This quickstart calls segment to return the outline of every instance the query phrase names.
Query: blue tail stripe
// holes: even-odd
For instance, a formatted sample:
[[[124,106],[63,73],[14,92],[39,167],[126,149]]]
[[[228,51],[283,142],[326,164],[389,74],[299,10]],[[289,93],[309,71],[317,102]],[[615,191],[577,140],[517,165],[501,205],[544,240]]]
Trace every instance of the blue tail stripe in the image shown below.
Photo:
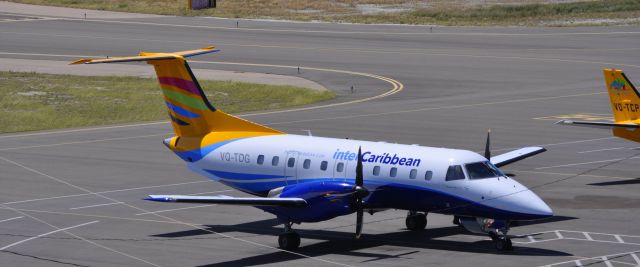
[[[175,113],[188,118],[199,118],[200,116],[200,115],[189,111],[181,107],[174,105],[167,101],[165,101],[168,108],[175,112]]]
[[[245,138],[236,138],[238,139],[233,139],[217,143],[197,149],[188,151],[180,152],[175,152],[175,154],[184,160],[189,162],[193,162],[201,160],[204,157],[208,154],[220,147],[229,143],[239,140],[243,139]]]

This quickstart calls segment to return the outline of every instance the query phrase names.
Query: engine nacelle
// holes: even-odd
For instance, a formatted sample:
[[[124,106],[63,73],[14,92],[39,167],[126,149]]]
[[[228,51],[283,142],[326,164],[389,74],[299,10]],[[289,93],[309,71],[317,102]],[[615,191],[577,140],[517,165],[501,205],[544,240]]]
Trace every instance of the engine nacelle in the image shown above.
[[[269,197],[282,197],[301,198],[307,200],[308,206],[304,208],[272,207],[258,207],[277,216],[280,221],[285,222],[314,222],[323,221],[354,212],[351,207],[353,199],[353,191],[354,185],[342,182],[326,181],[320,181],[318,182],[309,182],[286,186],[282,188],[275,189],[269,193]]]

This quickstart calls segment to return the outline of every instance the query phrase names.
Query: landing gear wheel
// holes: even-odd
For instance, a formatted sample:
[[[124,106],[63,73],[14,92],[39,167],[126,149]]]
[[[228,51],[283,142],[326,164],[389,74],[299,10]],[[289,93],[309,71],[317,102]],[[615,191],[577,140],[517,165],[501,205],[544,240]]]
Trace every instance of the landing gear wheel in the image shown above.
[[[497,250],[500,251],[509,251],[513,249],[513,247],[511,239],[504,237],[506,238],[498,238],[494,240],[494,244]]]
[[[288,250],[294,250],[298,248],[300,244],[300,237],[298,233],[294,232],[288,232],[280,235],[278,240],[279,246],[281,249]]]
[[[405,221],[407,229],[408,229],[412,231],[419,231],[424,230],[427,224],[427,221],[426,214],[419,213],[415,213],[417,214],[408,215]]]

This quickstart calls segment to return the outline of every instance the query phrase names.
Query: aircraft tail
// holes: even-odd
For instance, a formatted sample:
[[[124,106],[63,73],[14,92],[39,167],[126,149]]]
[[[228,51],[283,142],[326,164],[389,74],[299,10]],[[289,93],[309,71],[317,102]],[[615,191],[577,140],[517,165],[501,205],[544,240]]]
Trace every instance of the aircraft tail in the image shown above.
[[[640,142],[640,128],[637,127],[640,122],[640,95],[637,90],[622,70],[612,69],[603,69],[604,76],[610,99],[616,127],[612,128],[612,135],[637,142]]]
[[[174,130],[177,137],[202,137],[211,132],[245,132],[244,136],[251,135],[246,132],[252,132],[264,134],[282,132],[228,114],[216,109],[209,101],[192,72],[185,58],[206,53],[217,52],[212,46],[200,49],[179,52],[165,53],[139,52],[139,56],[101,59],[80,59],[70,64],[78,64],[117,63],[123,62],[144,61],[154,66]]]
[[[628,123],[636,121],[640,119],[640,95],[634,86],[626,76],[622,70],[612,69],[603,69],[604,76],[610,99],[614,116],[615,123]]]

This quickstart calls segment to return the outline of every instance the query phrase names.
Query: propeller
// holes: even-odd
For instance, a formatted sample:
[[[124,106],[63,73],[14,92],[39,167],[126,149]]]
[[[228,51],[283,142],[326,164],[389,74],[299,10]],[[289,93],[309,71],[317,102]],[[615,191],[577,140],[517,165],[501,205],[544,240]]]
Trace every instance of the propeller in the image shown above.
[[[355,185],[353,189],[354,199],[354,207],[353,207],[356,211],[357,218],[356,223],[356,229],[355,238],[358,239],[361,234],[363,223],[363,216],[364,210],[363,199],[369,195],[369,191],[363,186],[363,170],[362,161],[361,148],[359,148],[358,153],[356,171]]]
[[[487,132],[487,137],[486,142],[484,155],[486,159],[490,160],[491,155],[490,148],[490,134],[491,130],[489,128]]]

